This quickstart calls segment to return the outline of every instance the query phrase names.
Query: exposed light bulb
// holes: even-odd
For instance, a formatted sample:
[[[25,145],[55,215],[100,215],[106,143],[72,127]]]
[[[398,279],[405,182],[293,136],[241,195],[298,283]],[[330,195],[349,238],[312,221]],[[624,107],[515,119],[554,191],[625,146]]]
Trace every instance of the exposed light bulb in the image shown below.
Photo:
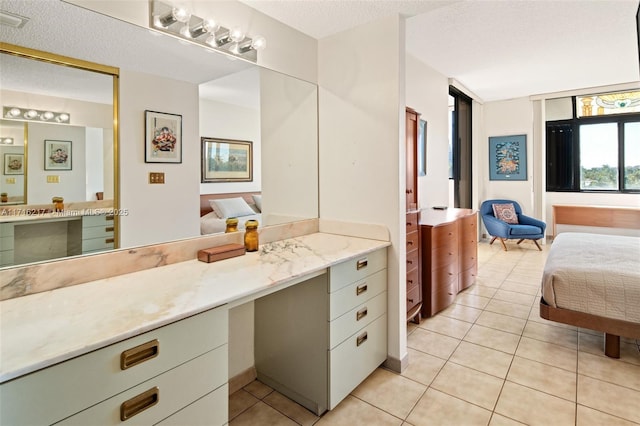
[[[191,16],[191,12],[188,9],[180,7],[174,7],[172,10],[172,15],[173,17],[177,22],[186,23],[190,20]]]
[[[243,31],[242,31],[240,27],[236,27],[232,29],[231,29],[229,33],[229,39],[232,41],[237,43],[242,41],[245,37],[245,35]]]
[[[14,141],[13,138],[4,138],[2,141],[3,144],[13,144]]]
[[[27,110],[29,111],[25,112],[24,117],[28,119],[33,119],[37,117],[38,115],[37,111],[33,110]]]
[[[160,16],[154,16],[153,22],[155,27],[163,28],[167,28],[173,24],[177,22],[186,23],[190,20],[191,14],[186,8],[178,7],[174,7],[170,12]]]
[[[266,39],[262,36],[258,35],[252,38],[251,47],[255,50],[261,50],[265,48],[266,48]]]
[[[54,113],[50,111],[46,111],[41,115],[41,119],[45,121],[50,120],[54,117]]]
[[[192,34],[190,30],[188,25],[184,25],[180,30],[180,35],[181,35],[186,38],[192,38]]]
[[[65,122],[69,120],[69,115],[65,113],[61,113],[56,119],[56,121],[61,122]]]
[[[196,38],[206,33],[214,33],[218,30],[220,26],[215,20],[211,19],[204,19],[201,23],[194,27],[190,28],[189,32],[192,38]]]
[[[21,110],[18,108],[11,108],[8,112],[8,114],[7,115],[11,117],[16,117],[20,115],[21,114]]]

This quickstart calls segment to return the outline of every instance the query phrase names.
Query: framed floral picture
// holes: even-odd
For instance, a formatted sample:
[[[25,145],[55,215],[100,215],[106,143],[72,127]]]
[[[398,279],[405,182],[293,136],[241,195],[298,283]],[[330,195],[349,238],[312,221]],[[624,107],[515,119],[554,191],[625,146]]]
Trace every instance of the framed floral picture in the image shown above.
[[[182,163],[182,115],[166,113],[145,110],[145,117],[146,128],[145,135],[145,163]]]
[[[52,140],[45,140],[44,159],[44,170],[72,170],[72,141]]]
[[[509,136],[489,137],[489,146],[490,180],[512,180],[527,181],[527,162],[526,135]]]
[[[4,175],[24,175],[24,154],[4,153]]]
[[[253,163],[252,142],[248,141],[220,139],[201,137],[202,149],[202,159],[201,182],[248,182],[253,181]]]

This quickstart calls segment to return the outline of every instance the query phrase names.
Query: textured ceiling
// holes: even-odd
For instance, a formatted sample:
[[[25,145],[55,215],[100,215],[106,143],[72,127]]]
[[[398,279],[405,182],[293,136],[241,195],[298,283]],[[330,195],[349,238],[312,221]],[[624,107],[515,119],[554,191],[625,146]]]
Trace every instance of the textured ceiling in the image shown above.
[[[514,98],[528,95],[614,84],[640,81],[635,15],[638,8],[638,0],[531,0],[512,1],[470,0],[466,1],[396,0],[343,1],[335,0],[240,0],[244,3],[315,38],[323,38],[351,27],[393,14],[400,14],[406,17],[406,45],[409,53],[448,77],[456,79],[485,101]]]

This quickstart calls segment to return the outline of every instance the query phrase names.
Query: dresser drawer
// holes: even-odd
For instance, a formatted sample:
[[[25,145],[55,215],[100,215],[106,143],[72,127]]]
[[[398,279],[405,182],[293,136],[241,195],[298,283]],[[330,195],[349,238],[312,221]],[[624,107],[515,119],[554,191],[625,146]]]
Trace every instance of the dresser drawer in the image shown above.
[[[456,246],[451,247],[445,246],[433,250],[429,253],[430,257],[428,265],[431,269],[438,268],[451,264],[456,264],[458,257],[458,247]]]
[[[461,246],[460,251],[460,258],[459,260],[461,267],[460,269],[463,270],[467,269],[477,264],[477,243],[473,242],[474,243],[467,243],[463,246]]]
[[[409,233],[406,236],[406,248],[407,252],[411,251],[416,250],[419,248],[419,235],[417,231]]]
[[[408,312],[420,303],[421,303],[420,290],[420,286],[415,286],[407,290],[406,301],[406,308],[407,312]]]
[[[329,268],[329,273],[330,281],[329,291],[333,292],[354,282],[364,278],[382,269],[386,268],[387,262],[387,250],[385,248],[370,253],[366,255],[343,262]]]
[[[329,409],[333,409],[341,401],[384,361],[387,355],[387,314],[378,318],[366,327],[350,337],[334,349],[329,352]]]
[[[473,266],[460,273],[459,278],[459,292],[469,287],[475,283],[477,275],[477,266]]]
[[[228,384],[224,385],[215,390],[164,420],[156,424],[160,426],[215,426],[228,424],[228,401],[229,397],[228,392]]]
[[[147,425],[154,424],[168,417],[179,410],[224,384],[227,380],[228,372],[227,368],[219,368],[227,365],[228,349],[226,344],[136,386],[68,418],[57,424],[61,426],[78,425],[76,426],[97,425],[105,426],[114,425],[120,425],[124,420],[129,425]]]
[[[457,242],[457,233],[456,231],[457,225],[455,222],[431,228],[431,237],[428,242],[430,250],[444,246],[454,246]]]
[[[341,289],[330,294],[329,313],[329,320],[333,320],[349,311],[359,305],[379,294],[387,289],[387,269],[384,269],[362,280],[357,281]]]
[[[416,249],[411,251],[406,254],[406,270],[408,271],[415,268],[418,268],[419,264],[419,250]]]
[[[477,240],[477,214],[472,214],[474,215],[469,215],[464,217],[459,220],[460,234],[461,238],[465,240]]]
[[[407,272],[406,279],[406,288],[409,289],[420,284],[419,275],[419,268],[415,268],[410,271]]]
[[[457,276],[458,272],[458,265],[454,263],[449,264],[436,269],[432,269],[430,273],[431,275],[431,279],[430,281],[432,290],[436,291],[449,285],[452,280]]]
[[[83,228],[103,226],[113,226],[114,222],[114,215],[87,215],[82,217],[82,222]]]
[[[407,213],[406,216],[406,233],[408,233],[413,232],[418,230],[418,214],[417,212],[415,213]]]
[[[0,385],[0,424],[22,425],[49,424],[56,422],[145,381],[200,355],[228,343],[228,312],[226,307],[220,307],[185,319],[55,365]],[[37,404],[29,403],[38,400]]]
[[[428,310],[427,316],[431,316],[435,314],[441,310],[449,306],[454,301],[456,296],[458,292],[458,280],[454,279],[447,287],[438,291],[424,296],[427,302]]]
[[[370,323],[381,315],[386,314],[387,298],[387,293],[386,291],[362,304],[357,306],[353,309],[329,323],[329,337],[330,343],[329,348],[332,349],[356,332]]]

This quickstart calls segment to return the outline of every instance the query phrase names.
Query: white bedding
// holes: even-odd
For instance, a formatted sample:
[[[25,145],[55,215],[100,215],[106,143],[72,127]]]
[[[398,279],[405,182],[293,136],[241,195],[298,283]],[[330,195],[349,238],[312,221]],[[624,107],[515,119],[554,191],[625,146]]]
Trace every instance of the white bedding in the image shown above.
[[[226,219],[222,219],[217,216],[215,212],[210,212],[200,218],[200,225],[201,235],[225,232],[226,227]],[[262,224],[261,214],[256,214],[238,217],[238,230],[244,230],[246,220],[257,220],[260,225]]]
[[[580,233],[560,233],[553,241],[544,269],[542,281],[542,294],[545,302],[551,306],[626,321],[640,323],[640,238],[623,236]]]

